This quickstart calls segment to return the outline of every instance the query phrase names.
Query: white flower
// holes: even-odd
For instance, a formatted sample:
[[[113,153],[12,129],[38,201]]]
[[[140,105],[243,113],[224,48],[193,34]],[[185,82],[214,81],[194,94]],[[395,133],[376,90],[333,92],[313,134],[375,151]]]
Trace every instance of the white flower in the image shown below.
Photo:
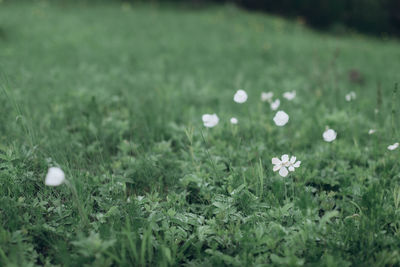
[[[274,111],[278,109],[280,105],[280,101],[281,100],[277,99],[275,101],[270,104],[271,109]]]
[[[272,100],[273,94],[273,92],[262,92],[261,95],[261,100],[264,102],[268,101],[268,102]]]
[[[237,124],[238,123],[238,119],[234,117],[233,116],[230,120],[231,124]]]
[[[283,97],[290,101],[294,99],[296,96],[296,91],[291,91],[293,92],[285,92],[283,95]]]
[[[248,97],[246,92],[243,90],[238,90],[235,94],[233,100],[237,103],[242,103],[246,102]]]
[[[202,117],[203,123],[205,127],[211,128],[217,125],[219,121],[219,119],[217,115],[215,114],[204,114]]]
[[[290,159],[290,163],[289,161],[290,164],[288,170],[289,168],[289,171],[293,172],[295,169],[296,168],[300,167],[301,161],[296,161],[296,157],[294,156],[293,155]]]
[[[279,126],[283,126],[289,121],[289,117],[288,114],[283,111],[278,111],[274,117],[273,119],[276,125]]]
[[[45,179],[45,185],[50,186],[58,186],[62,184],[65,180],[65,175],[63,171],[60,168],[56,167],[51,167],[49,169]]]
[[[399,147],[399,143],[397,142],[392,145],[389,145],[387,148],[390,150],[394,150],[398,148]]]
[[[369,135],[371,135],[375,133],[377,131],[374,129],[370,129],[368,132]]]
[[[272,164],[274,164],[273,171],[275,172],[279,170],[279,174],[283,177],[285,177],[287,176],[289,172],[287,168],[287,166],[288,168],[290,163],[289,160],[289,156],[286,154],[282,155],[281,160],[278,160],[280,159],[276,157],[272,158]]]
[[[282,155],[281,160],[280,159],[276,157],[272,158],[272,164],[274,164],[273,171],[275,172],[279,170],[279,174],[283,177],[286,177],[288,174],[290,170],[292,172],[301,165],[301,161],[297,161],[296,163],[296,157],[294,156],[291,157],[289,162],[289,157],[287,154],[283,154],[285,155]]]
[[[354,91],[349,92],[351,93],[346,94],[345,98],[347,102],[348,101],[349,103],[349,101],[354,100],[356,99],[356,95]]]
[[[335,140],[337,135],[337,133],[332,129],[327,129],[323,134],[323,139],[327,142],[331,142]]]

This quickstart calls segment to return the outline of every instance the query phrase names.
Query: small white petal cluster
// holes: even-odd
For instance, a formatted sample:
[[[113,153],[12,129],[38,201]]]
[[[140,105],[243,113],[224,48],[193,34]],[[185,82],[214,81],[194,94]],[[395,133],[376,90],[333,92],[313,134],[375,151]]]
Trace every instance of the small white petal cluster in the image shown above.
[[[233,116],[230,120],[231,124],[237,124],[238,123],[238,119],[234,117]]]
[[[354,91],[349,92],[351,93],[346,94],[345,98],[347,102],[348,101],[349,102],[356,99],[356,95]]]
[[[293,91],[289,92],[285,92],[283,95],[283,97],[290,101],[294,99],[296,96],[296,91]]]
[[[280,104],[280,100],[278,99],[277,99],[270,104],[271,110],[275,111],[276,110],[279,108]]]
[[[386,148],[388,148],[388,150],[392,150],[392,151],[398,148],[399,147],[399,143],[397,142],[392,145],[390,145]]]
[[[337,135],[336,131],[335,131],[332,129],[328,129],[323,133],[322,137],[323,136],[324,141],[329,142],[331,142],[335,140]]]
[[[219,121],[219,119],[217,115],[215,114],[204,114],[202,117],[203,123],[205,127],[210,128],[211,128],[217,125]]]
[[[374,129],[370,129],[368,132],[369,135],[371,135],[375,133],[377,131]]]
[[[282,111],[278,111],[274,117],[273,119],[276,125],[279,126],[284,126],[289,120],[289,116],[286,112]]]
[[[262,92],[261,95],[261,100],[264,102],[268,102],[272,101],[273,93],[274,92]]]
[[[49,169],[45,179],[45,185],[50,186],[58,186],[65,182],[65,175],[63,171],[60,168],[56,167],[51,167]]]
[[[279,175],[283,176],[281,177],[285,177],[288,175],[289,171],[292,172],[296,170],[294,169],[300,167],[301,161],[296,161],[296,157],[294,156],[291,157],[289,161],[289,156],[286,154],[285,154],[281,156],[281,159],[280,159],[276,157],[272,158],[272,164],[274,165],[273,170],[274,172],[279,171]]]
[[[239,90],[235,93],[234,98],[233,98],[236,103],[240,103],[241,104],[246,102],[248,97],[246,92],[245,91],[240,89],[241,90]]]

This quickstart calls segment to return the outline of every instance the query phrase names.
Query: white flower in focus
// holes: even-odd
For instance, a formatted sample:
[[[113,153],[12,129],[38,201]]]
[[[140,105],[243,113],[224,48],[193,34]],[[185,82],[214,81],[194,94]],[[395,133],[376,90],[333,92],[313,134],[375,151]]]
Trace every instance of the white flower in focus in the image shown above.
[[[281,160],[280,159],[276,157],[272,158],[272,164],[274,165],[273,170],[275,172],[279,170],[279,175],[283,176],[281,177],[285,177],[288,175],[289,171],[293,172],[295,169],[296,168],[300,167],[301,161],[297,161],[296,163],[296,157],[294,156],[291,157],[289,161],[289,157],[287,154],[283,154],[285,155],[282,155]]]
[[[272,164],[274,164],[273,171],[275,172],[279,170],[279,175],[283,176],[281,177],[285,177],[287,176],[289,172],[287,168],[287,166],[288,168],[290,163],[289,161],[289,157],[286,153],[284,156],[283,154],[280,161],[280,159],[276,157],[272,158]]]
[[[399,147],[399,143],[397,142],[392,145],[389,145],[387,148],[390,150],[394,150],[398,148]]]
[[[283,95],[283,97],[290,101],[294,99],[296,96],[296,91],[291,91],[293,92],[285,92]]]
[[[205,127],[210,128],[211,128],[217,125],[219,121],[219,119],[217,115],[215,114],[204,114],[202,117],[203,123]]]
[[[45,179],[45,185],[50,186],[58,186],[62,184],[65,180],[65,175],[63,171],[60,168],[56,167],[51,167],[49,169]]]
[[[368,132],[369,135],[371,135],[375,133],[377,131],[374,129],[370,129]]]
[[[278,111],[274,117],[273,119],[276,125],[279,126],[284,126],[289,120],[289,115],[283,111]]]
[[[337,135],[337,133],[332,129],[328,129],[323,133],[323,137],[324,141],[329,142],[331,142],[335,140]]]
[[[277,99],[275,101],[270,104],[271,109],[274,111],[278,109],[280,105],[280,101],[281,100]]]
[[[264,102],[268,101],[269,102],[271,101],[273,96],[273,92],[262,92],[261,95],[261,100]]]
[[[356,95],[354,91],[349,92],[351,93],[346,94],[345,99],[347,100],[345,101],[351,102],[349,101],[354,100],[356,99]]]
[[[231,124],[237,124],[238,123],[238,119],[234,117],[233,116],[230,120]]]
[[[301,161],[296,161],[296,157],[294,156],[293,155],[290,159],[289,164],[289,168],[288,166],[289,171],[293,172],[295,169],[296,168],[300,167]]]
[[[248,97],[246,92],[243,90],[239,90],[235,93],[234,97],[234,101],[237,103],[241,103],[239,104],[246,102]]]

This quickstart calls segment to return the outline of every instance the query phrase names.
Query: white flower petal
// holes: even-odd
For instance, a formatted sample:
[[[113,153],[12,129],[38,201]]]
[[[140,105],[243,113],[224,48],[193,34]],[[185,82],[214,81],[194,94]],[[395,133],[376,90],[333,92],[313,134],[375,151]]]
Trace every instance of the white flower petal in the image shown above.
[[[211,128],[217,125],[219,121],[219,119],[217,115],[215,114],[204,114],[202,117],[203,123],[205,127]]]
[[[279,173],[282,177],[286,177],[288,175],[288,171],[286,167],[282,167],[279,171]]]
[[[272,164],[276,165],[281,164],[281,160],[278,159],[280,158],[275,157],[273,158],[272,159]]]
[[[293,163],[291,164],[295,163],[296,159],[295,155],[294,157],[293,155],[290,159],[290,163]]]
[[[284,126],[289,120],[289,115],[283,111],[278,111],[274,117],[273,119],[276,125],[279,126]]]
[[[235,94],[233,100],[237,103],[242,103],[246,102],[248,97],[246,92],[243,90],[238,90]]]
[[[209,114],[205,114],[202,116],[202,120],[204,121],[208,121],[210,119],[211,115]]]
[[[351,91],[351,92],[345,95],[346,102],[347,100],[348,102],[352,100],[355,100],[356,98],[356,93],[353,91]]]
[[[49,169],[45,179],[45,185],[50,186],[58,186],[62,184],[65,180],[65,175],[63,171],[60,168],[56,167],[51,167]]]
[[[230,120],[231,124],[237,124],[238,123],[238,119],[234,117],[233,116]]]
[[[262,92],[261,95],[261,99],[263,102],[270,101],[271,101],[273,96],[273,92]]]
[[[275,172],[280,169],[281,169],[281,165],[275,165],[273,168],[274,173]]]
[[[282,163],[288,163],[289,161],[289,156],[287,154],[283,154],[285,155],[282,155],[281,160],[282,158]]]
[[[302,161],[298,161],[292,165],[294,166],[292,167],[298,168],[300,166],[301,162]]]
[[[387,148],[390,150],[394,150],[398,148],[399,147],[399,143],[397,142],[392,145],[389,145]]]
[[[292,166],[289,166],[288,169],[288,170],[292,172],[296,169]]]
[[[275,101],[270,104],[271,109],[274,111],[278,109],[280,105],[280,101],[281,100],[277,99]]]
[[[283,95],[283,97],[290,101],[294,99],[296,96],[296,91],[291,91],[293,92],[285,92]]]
[[[327,129],[323,134],[323,139],[327,142],[331,142],[335,140],[337,135],[337,133],[332,129]]]
[[[368,132],[369,135],[371,135],[375,133],[377,131],[374,129],[370,129]]]

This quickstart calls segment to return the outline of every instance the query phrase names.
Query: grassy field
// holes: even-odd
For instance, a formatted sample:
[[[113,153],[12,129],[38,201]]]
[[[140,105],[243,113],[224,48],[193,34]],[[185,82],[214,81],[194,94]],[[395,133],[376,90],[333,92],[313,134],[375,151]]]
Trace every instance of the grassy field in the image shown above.
[[[395,83],[400,81],[400,44],[398,40],[372,38],[354,34],[335,36],[311,31],[299,22],[290,22],[277,17],[241,11],[231,6],[195,9],[151,4],[132,5],[116,3],[94,5],[36,2],[0,3],[0,266],[174,266],[178,265],[197,266],[400,266],[400,149],[390,151],[386,147],[400,140],[400,89],[396,93]],[[289,123],[282,127],[275,126],[269,102],[261,102],[260,93],[270,91],[281,101],[280,109],[290,115]],[[295,155],[302,165],[285,178],[273,171],[271,159],[285,154]],[[45,186],[44,181],[48,167],[59,166],[65,173],[67,183],[57,187]],[[202,115],[206,113],[217,114],[220,122],[213,128],[203,127]],[[327,126],[337,131],[337,139],[330,143],[323,141],[322,134]],[[237,104],[232,99],[238,89],[244,89],[248,95],[247,103]],[[282,97],[283,92],[296,90],[296,98],[290,101]],[[352,90],[357,98],[349,102],[344,97]],[[237,117],[239,124],[230,124],[230,117]]]

